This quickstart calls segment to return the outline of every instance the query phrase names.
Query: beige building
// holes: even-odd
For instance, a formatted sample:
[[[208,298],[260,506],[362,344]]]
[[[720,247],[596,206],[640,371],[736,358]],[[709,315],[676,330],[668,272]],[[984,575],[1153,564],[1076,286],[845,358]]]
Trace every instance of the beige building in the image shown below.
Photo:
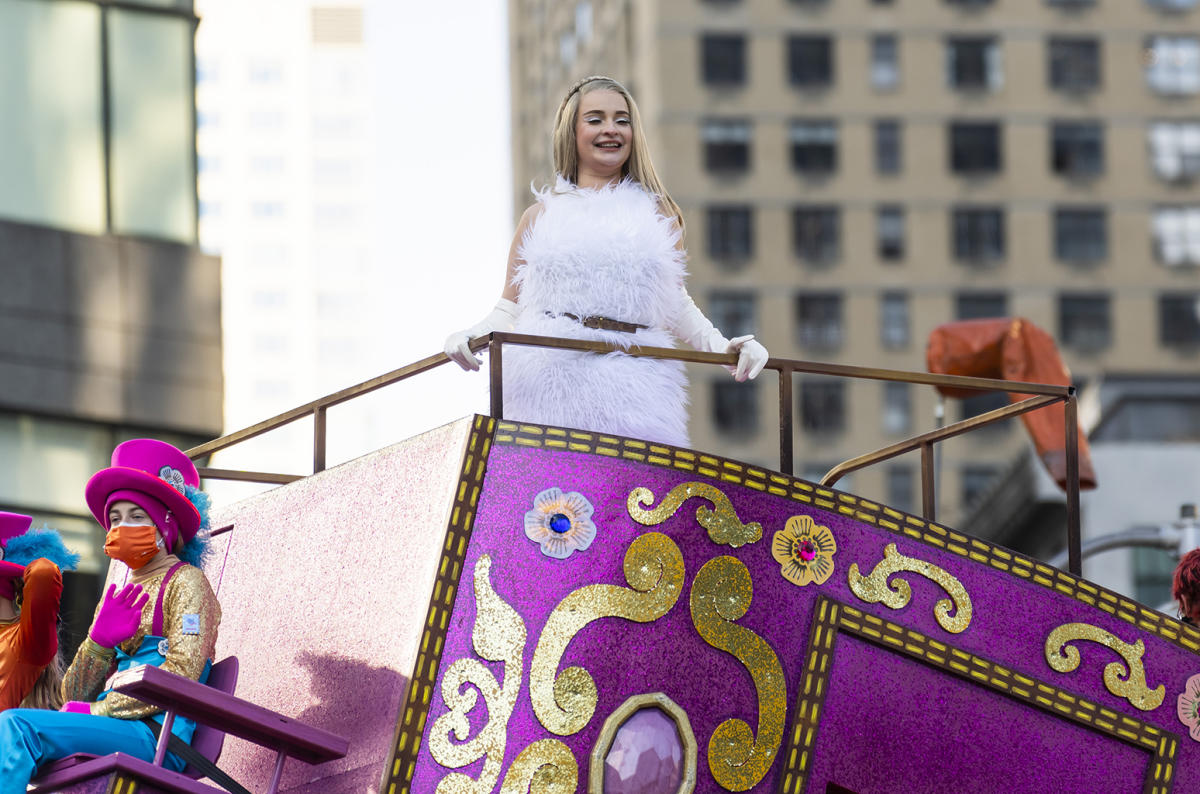
[[[529,202],[529,184],[550,177],[549,132],[556,107],[570,84],[584,74],[606,73],[626,82],[640,102],[657,166],[686,215],[692,295],[728,336],[753,330],[780,357],[923,371],[925,338],[936,325],[962,317],[1023,316],[1055,335],[1078,384],[1106,375],[1187,376],[1200,371],[1200,10],[1189,0],[510,0],[515,208],[518,215]],[[840,461],[933,427],[936,396],[930,388],[796,377],[794,403],[796,472],[813,479]],[[778,381],[770,372],[751,386],[738,386],[720,372],[692,372],[694,445],[777,468]],[[943,447],[938,518],[956,524],[1028,443],[1015,421],[1007,427],[949,442]],[[858,473],[838,487],[919,511],[919,461],[913,456]],[[998,404],[996,397],[947,406],[948,422]]]

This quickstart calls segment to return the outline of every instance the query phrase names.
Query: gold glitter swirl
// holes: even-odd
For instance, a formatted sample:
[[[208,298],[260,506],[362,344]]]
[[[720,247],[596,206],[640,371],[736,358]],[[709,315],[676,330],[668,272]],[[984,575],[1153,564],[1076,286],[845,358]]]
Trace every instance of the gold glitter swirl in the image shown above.
[[[547,738],[533,742],[516,757],[506,773],[499,794],[574,794],[578,781],[578,764],[571,750],[559,740]]]
[[[606,584],[588,585],[573,592],[561,601],[551,614],[539,639],[532,660],[529,680],[531,701],[537,718],[546,729],[558,735],[571,735],[582,729],[592,717],[598,701],[596,685],[590,674],[581,667],[568,667],[555,678],[555,672],[567,647],[574,636],[590,623],[600,618],[617,617],[644,623],[656,620],[668,612],[678,600],[684,580],[684,562],[678,546],[663,533],[651,532],[635,538],[625,554],[623,571],[630,588]]]
[[[899,609],[907,605],[911,598],[911,588],[908,582],[897,578],[890,586],[887,580],[890,575],[903,571],[919,574],[939,584],[950,596],[937,601],[934,607],[935,618],[941,627],[951,633],[961,633],[969,626],[973,613],[970,596],[959,580],[945,570],[929,562],[899,554],[895,543],[889,543],[885,548],[883,560],[878,563],[868,576],[861,576],[857,564],[851,564],[848,575],[848,585],[858,598],[867,603],[881,603],[892,609]],[[950,616],[951,606],[955,609],[954,615]]]
[[[648,526],[656,526],[670,518],[686,500],[692,497],[699,497],[707,500],[713,504],[713,509],[701,506],[696,509],[696,518],[699,524],[706,529],[711,540],[718,545],[727,545],[733,548],[758,541],[762,536],[761,524],[754,522],[743,524],[738,517],[728,497],[720,490],[709,484],[698,482],[690,482],[675,486],[657,507],[649,510],[643,509],[653,502],[654,494],[647,488],[641,487],[633,489],[627,500],[627,508],[630,516],[639,523]]]
[[[1065,644],[1075,640],[1089,640],[1108,647],[1117,653],[1126,663],[1127,667],[1116,661],[1105,666],[1103,677],[1106,688],[1114,695],[1124,698],[1133,706],[1144,711],[1153,711],[1163,702],[1165,695],[1165,686],[1161,684],[1153,691],[1148,688],[1142,659],[1145,649],[1143,640],[1139,639],[1133,644],[1125,643],[1110,632],[1093,625],[1081,623],[1068,623],[1060,626],[1051,631],[1045,642],[1045,659],[1054,670],[1065,673],[1077,669],[1081,660],[1081,654],[1075,646]]]
[[[745,614],[752,602],[753,588],[750,574],[745,564],[732,556],[721,556],[707,562],[697,574],[692,585],[690,604],[693,624],[706,643],[733,656],[749,671],[756,689],[758,702],[758,729],[757,738],[745,721],[735,718],[727,719],[714,730],[708,744],[708,763],[714,778],[726,790],[747,791],[759,783],[772,765],[782,740],[787,702],[786,685],[781,665],[772,647],[758,635],[734,622]]]
[[[498,684],[492,672],[476,659],[462,658],[452,664],[441,679],[442,696],[449,711],[434,722],[429,743],[430,753],[439,765],[449,768],[460,768],[485,758],[478,780],[461,773],[451,773],[441,780],[436,789],[437,794],[486,794],[494,789],[502,767],[507,737],[507,725],[521,687],[527,632],[523,621],[516,611],[495,593],[490,584],[491,557],[483,554],[475,565],[474,588],[477,612],[472,635],[474,652],[485,660],[504,663],[504,685]],[[476,704],[478,691],[483,697],[488,719],[477,735],[467,741],[470,730],[468,715]],[[451,731],[460,744],[452,744],[448,736]]]

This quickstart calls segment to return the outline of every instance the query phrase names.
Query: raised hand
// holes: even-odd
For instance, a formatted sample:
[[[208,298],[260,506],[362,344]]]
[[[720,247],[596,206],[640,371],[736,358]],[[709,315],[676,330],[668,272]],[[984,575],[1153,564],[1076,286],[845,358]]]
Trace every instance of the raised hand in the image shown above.
[[[113,648],[134,636],[137,632],[141,619],[141,612],[149,597],[138,584],[128,583],[117,593],[115,584],[110,585],[89,633],[93,642],[105,648]]]

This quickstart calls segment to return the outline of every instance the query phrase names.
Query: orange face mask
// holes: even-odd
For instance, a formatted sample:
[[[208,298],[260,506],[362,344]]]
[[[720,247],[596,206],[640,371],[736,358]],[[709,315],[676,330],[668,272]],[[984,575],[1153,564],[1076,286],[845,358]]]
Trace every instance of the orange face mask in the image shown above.
[[[107,533],[104,551],[107,556],[125,563],[130,569],[136,570],[147,564],[157,553],[159,549],[156,536],[157,529],[154,525],[122,525],[111,528]]]

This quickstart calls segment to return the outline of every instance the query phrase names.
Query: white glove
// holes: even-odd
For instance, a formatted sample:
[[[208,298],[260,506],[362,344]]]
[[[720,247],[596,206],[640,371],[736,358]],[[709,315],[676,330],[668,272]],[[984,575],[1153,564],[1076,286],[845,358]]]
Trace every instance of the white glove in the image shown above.
[[[448,336],[444,344],[444,353],[465,370],[474,371],[479,369],[482,362],[471,352],[469,343],[473,339],[495,331],[504,331],[511,330],[521,310],[517,303],[501,298],[490,313],[479,322],[467,329],[453,333]]]
[[[762,371],[769,357],[768,351],[750,335],[740,336],[730,340],[724,337],[698,308],[686,291],[681,289],[681,308],[672,333],[695,349],[703,352],[724,353],[738,352],[737,368],[728,367],[738,382],[754,378]]]

